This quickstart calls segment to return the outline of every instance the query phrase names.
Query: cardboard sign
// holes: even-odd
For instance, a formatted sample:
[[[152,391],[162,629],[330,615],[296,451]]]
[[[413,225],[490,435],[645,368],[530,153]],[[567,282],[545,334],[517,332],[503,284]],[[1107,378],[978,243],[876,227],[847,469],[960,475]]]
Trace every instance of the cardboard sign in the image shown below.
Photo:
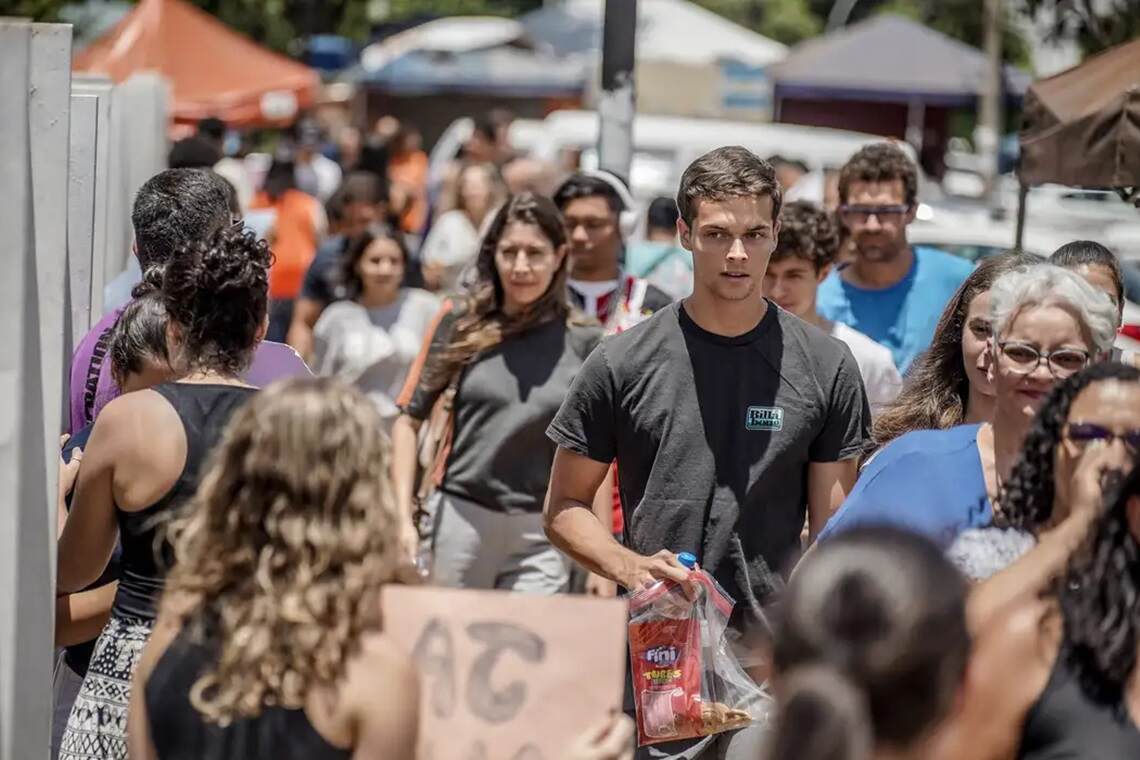
[[[381,592],[385,631],[418,662],[421,680],[419,760],[558,760],[570,742],[621,705],[627,614],[624,601],[570,596],[544,597],[511,593],[389,586]]]

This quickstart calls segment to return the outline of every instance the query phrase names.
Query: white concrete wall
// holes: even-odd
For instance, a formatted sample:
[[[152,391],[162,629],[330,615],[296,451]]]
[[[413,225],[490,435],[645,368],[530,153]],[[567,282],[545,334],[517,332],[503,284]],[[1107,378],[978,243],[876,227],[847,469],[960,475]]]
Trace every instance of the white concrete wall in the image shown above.
[[[104,281],[109,282],[126,269],[133,242],[133,235],[130,224],[130,213],[135,195],[145,181],[165,168],[169,150],[166,134],[170,85],[157,73],[139,73],[114,87],[111,112],[111,148],[113,159],[110,169],[110,192],[108,196],[108,230],[104,263]]]
[[[73,348],[102,313],[105,262],[109,219],[110,171],[112,148],[111,116],[113,83],[104,77],[78,75],[73,82],[69,166],[68,215],[69,291]]]
[[[56,521],[55,512],[59,432],[62,427],[62,384],[65,344],[64,336],[68,142],[71,27],[0,20],[0,103],[4,103],[5,117],[0,120],[0,172],[6,191],[5,203],[0,204],[0,228],[5,236],[5,270],[0,284],[0,400],[0,520],[0,759],[46,758],[50,741]]]

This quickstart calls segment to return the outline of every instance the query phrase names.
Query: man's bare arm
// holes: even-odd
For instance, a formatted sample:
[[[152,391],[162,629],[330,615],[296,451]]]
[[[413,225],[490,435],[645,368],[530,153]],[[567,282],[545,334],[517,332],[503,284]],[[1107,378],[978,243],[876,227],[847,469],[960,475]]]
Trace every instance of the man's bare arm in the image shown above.
[[[612,526],[614,514],[614,467],[611,466],[596,493],[593,502],[593,512],[603,526]],[[585,583],[586,595],[608,597],[616,596],[616,587],[613,581],[602,577],[594,573],[588,573]]]
[[[593,510],[593,503],[599,487],[605,479],[610,466],[560,447],[555,455],[544,513],[546,533],[553,544],[589,571],[614,581],[628,589],[634,589],[659,579],[668,578],[684,583],[688,577],[688,571],[671,552],[663,551],[649,557],[641,556],[619,544],[613,537],[610,526],[603,525]]]

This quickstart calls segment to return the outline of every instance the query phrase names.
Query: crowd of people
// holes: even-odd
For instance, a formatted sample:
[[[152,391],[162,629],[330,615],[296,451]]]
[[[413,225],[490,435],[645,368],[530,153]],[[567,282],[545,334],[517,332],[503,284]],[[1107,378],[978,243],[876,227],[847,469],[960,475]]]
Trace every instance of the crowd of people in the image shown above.
[[[417,669],[385,633],[378,592],[396,582],[539,594],[622,595],[661,581],[692,587],[691,555],[735,601],[725,646],[776,701],[771,715],[740,730],[635,748],[629,678],[624,708],[565,748],[565,760],[645,759],[1132,758],[1140,756],[1140,468],[1140,361],[1113,347],[1125,303],[1119,262],[1104,246],[1077,240],[1045,259],[1014,251],[973,263],[906,240],[917,209],[918,170],[903,150],[887,142],[860,149],[838,174],[838,209],[783,199],[791,163],[765,161],[741,146],[713,149],[686,168],[675,197],[654,199],[643,216],[622,177],[581,169],[539,184],[506,146],[504,115],[478,120],[462,156],[435,187],[416,130],[384,118],[366,139],[345,135],[337,162],[322,154],[322,134],[304,123],[257,180],[223,150],[225,127],[207,119],[133,199],[134,251],[141,273],[128,301],[96,323],[72,357],[69,432],[61,464],[53,759],[415,758],[419,718]]]

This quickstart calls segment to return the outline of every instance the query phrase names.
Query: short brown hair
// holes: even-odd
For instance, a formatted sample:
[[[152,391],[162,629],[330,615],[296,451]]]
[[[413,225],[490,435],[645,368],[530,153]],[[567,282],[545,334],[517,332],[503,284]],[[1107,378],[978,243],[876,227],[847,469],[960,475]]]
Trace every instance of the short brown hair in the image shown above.
[[[715,149],[696,159],[683,173],[676,200],[680,215],[688,225],[692,224],[696,214],[697,204],[702,200],[720,201],[740,197],[771,197],[773,208],[773,221],[779,217],[782,200],[782,194],[772,166],[745,148],[738,146],[728,146]]]
[[[904,202],[911,207],[917,202],[917,168],[904,151],[895,144],[887,142],[881,142],[866,146],[859,150],[841,169],[838,182],[838,187],[840,203],[847,203],[850,185],[855,182],[887,182],[898,179],[902,181],[904,188]]]
[[[780,217],[781,223],[777,246],[772,256],[772,261],[779,261],[792,257],[802,259],[812,264],[817,272],[835,261],[839,248],[839,231],[837,223],[830,213],[807,201],[794,201],[783,208]]]

